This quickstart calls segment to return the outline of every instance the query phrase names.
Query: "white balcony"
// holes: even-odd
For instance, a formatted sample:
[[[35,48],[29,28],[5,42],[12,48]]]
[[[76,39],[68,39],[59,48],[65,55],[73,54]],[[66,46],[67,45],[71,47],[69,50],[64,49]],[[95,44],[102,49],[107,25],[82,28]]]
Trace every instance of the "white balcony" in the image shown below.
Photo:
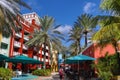
[[[44,48],[44,44],[42,44],[42,48]]]
[[[41,51],[40,49],[38,53],[39,53],[40,55]]]
[[[48,62],[48,59],[46,59],[46,62]]]
[[[27,50],[28,48],[29,47],[23,44],[23,49]]]
[[[22,37],[22,33],[16,33],[15,35],[20,38]]]
[[[48,46],[46,46],[47,51],[48,50]]]
[[[3,37],[2,37],[2,42],[5,43],[9,43],[9,38]]]
[[[42,60],[43,61],[44,61],[43,57]]]
[[[32,56],[34,57],[32,58],[37,60],[37,56]]]
[[[42,48],[44,48],[44,44],[42,44]],[[48,50],[48,46],[46,46],[46,50]]]
[[[7,52],[7,50],[5,49],[0,49],[1,54],[6,54]]]
[[[48,56],[48,52],[46,52],[46,56]]]
[[[38,59],[40,62],[40,57]]]
[[[28,57],[28,55],[23,53],[21,54]]]
[[[21,46],[21,43],[17,41],[14,41],[14,46],[19,47]]]
[[[29,39],[29,37],[25,35],[24,36],[24,40],[28,41]]]
[[[20,53],[18,52],[13,52],[13,56],[20,55]]]
[[[44,55],[44,51],[42,51],[42,55]]]

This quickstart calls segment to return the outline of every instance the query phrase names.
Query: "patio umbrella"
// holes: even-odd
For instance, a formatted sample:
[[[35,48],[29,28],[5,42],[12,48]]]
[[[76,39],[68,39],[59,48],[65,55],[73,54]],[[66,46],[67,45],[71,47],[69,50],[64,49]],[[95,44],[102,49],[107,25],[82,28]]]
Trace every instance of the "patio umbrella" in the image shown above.
[[[30,58],[26,56],[22,55],[17,55],[19,56],[16,56],[7,60],[7,62],[19,63],[30,64],[42,64],[44,63],[40,61],[32,58]]]
[[[90,60],[94,60],[96,59],[91,57],[81,54],[80,55],[74,56],[66,59],[66,61],[79,61]]]
[[[0,54],[0,61],[7,60],[5,59],[9,59],[10,58],[2,54]]]
[[[83,61],[94,60],[96,59],[91,57],[81,54],[80,55],[74,56],[66,59],[66,63],[71,64],[73,63],[74,64],[78,63],[78,74],[79,72],[79,63]],[[79,76],[78,79],[79,80]]]

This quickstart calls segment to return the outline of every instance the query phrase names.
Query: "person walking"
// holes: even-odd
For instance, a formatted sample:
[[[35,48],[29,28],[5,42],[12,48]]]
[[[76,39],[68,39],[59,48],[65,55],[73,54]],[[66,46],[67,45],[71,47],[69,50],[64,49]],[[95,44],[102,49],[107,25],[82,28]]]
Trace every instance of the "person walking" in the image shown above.
[[[59,73],[60,80],[65,80],[63,79],[64,77],[64,71],[62,67],[63,66],[60,66]]]

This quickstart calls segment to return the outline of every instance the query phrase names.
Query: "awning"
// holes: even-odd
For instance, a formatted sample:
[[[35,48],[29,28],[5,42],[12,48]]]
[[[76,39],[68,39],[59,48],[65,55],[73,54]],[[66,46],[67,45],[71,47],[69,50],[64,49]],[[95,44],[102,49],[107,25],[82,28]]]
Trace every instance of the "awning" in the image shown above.
[[[16,56],[5,61],[8,61],[6,62],[18,63],[31,64],[42,64],[44,63],[40,61],[32,58],[30,58],[26,56],[22,55],[17,55],[19,56]]]

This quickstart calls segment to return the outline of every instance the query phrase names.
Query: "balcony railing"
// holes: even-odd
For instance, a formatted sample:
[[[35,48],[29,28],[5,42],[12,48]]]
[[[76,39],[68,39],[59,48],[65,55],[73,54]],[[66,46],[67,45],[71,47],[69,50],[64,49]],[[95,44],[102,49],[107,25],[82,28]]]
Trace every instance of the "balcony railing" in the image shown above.
[[[20,55],[20,53],[18,52],[13,52],[13,56]]]
[[[28,48],[29,47],[23,44],[23,49],[27,50]]]
[[[48,62],[48,59],[46,59],[46,62]]]
[[[37,60],[37,56],[32,56],[34,57],[32,58]]]
[[[48,52],[46,52],[46,56],[48,56]]]
[[[9,39],[5,37],[2,37],[2,42],[7,43],[9,43]]]
[[[1,54],[6,54],[7,52],[7,50],[5,49],[0,49]]]
[[[42,60],[43,61],[44,61],[43,57]]]
[[[40,61],[41,60],[39,56],[38,60]]]
[[[42,51],[42,55],[44,55],[44,51]]]
[[[19,47],[21,46],[21,43],[17,41],[14,41],[14,46]]]
[[[24,40],[28,41],[29,39],[29,37],[25,35],[24,36]]]
[[[28,57],[28,55],[23,53],[21,54]]]
[[[44,48],[44,44],[42,44],[42,48]],[[46,50],[48,50],[48,46],[46,46]]]
[[[47,51],[48,50],[48,46],[46,46]]]
[[[22,37],[22,33],[17,33],[15,34],[16,36],[21,38]]]

